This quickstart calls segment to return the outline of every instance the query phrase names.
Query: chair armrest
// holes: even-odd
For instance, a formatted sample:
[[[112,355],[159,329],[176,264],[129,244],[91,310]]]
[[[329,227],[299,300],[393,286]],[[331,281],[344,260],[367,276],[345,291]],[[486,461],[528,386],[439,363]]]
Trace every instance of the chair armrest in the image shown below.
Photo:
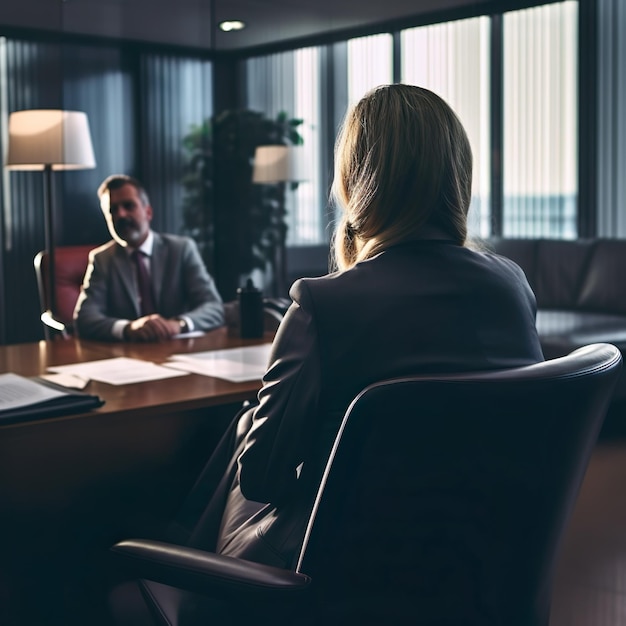
[[[134,576],[166,584],[178,588],[213,596],[217,591],[222,597],[225,593],[239,598],[252,595],[258,598],[294,595],[309,588],[311,580],[308,576],[296,572],[181,546],[151,540],[131,539],[116,543],[111,549],[116,558],[121,561],[124,567],[131,570]]]
[[[55,336],[55,334],[59,334],[64,337],[68,337],[68,331],[66,325],[62,322],[53,316],[52,312],[48,310],[42,313],[40,317],[45,329],[46,329]]]

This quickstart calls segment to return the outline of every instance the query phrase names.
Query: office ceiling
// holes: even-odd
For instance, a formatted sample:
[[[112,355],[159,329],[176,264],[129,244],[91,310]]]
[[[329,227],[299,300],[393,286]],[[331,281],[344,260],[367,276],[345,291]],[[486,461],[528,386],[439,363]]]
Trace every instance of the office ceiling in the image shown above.
[[[317,37],[338,35],[344,32],[370,29],[372,25],[406,19],[419,19],[420,15],[458,8],[464,8],[488,4],[487,0],[137,0],[20,0],[0,3],[0,25],[41,29],[51,31],[195,47],[225,51],[240,50]],[[216,28],[216,24],[227,19],[240,19],[248,25],[243,31],[225,33]]]
[[[224,19],[242,19],[248,24],[247,28],[239,32],[224,33],[218,32],[217,41],[218,49],[241,48],[279,42],[297,38],[316,37],[346,31],[369,27],[376,24],[412,17],[427,13],[465,6],[485,4],[475,0],[273,0],[216,0],[216,18],[217,24]]]

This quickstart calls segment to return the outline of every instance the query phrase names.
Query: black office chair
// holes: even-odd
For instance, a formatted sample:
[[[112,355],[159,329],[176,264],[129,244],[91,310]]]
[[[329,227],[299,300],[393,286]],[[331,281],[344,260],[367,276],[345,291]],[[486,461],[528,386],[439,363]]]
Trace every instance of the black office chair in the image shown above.
[[[226,609],[212,618],[192,619],[184,624],[256,624],[465,625],[548,626],[553,569],[559,546],[621,366],[620,350],[609,344],[595,344],[548,362],[502,371],[411,377],[372,384],[355,399],[347,411],[322,481],[299,557],[292,570],[283,570],[174,545],[138,539],[119,542],[111,549],[137,577],[165,584],[147,583],[146,602],[164,618],[160,623],[184,625],[173,618],[168,604],[178,588],[214,596]]]

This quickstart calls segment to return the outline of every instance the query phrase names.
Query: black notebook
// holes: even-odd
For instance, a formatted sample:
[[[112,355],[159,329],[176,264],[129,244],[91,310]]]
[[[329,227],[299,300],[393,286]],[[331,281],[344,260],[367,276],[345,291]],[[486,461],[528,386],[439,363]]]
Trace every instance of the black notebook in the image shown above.
[[[85,412],[101,406],[105,403],[99,396],[63,387],[36,377],[28,378],[13,374],[0,374],[0,426],[6,424],[43,419],[80,412]]]

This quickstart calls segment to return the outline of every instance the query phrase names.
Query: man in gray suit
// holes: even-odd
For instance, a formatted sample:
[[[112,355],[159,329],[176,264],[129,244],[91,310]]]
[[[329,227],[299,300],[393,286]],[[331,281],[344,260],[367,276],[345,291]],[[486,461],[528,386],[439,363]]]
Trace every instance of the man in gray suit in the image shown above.
[[[224,313],[222,300],[201,258],[195,242],[190,238],[153,232],[150,227],[153,212],[147,193],[139,181],[126,175],[115,175],[107,178],[98,189],[101,206],[113,240],[91,252],[82,290],[74,312],[75,324],[79,337],[100,340],[156,341],[168,339],[178,334],[195,330],[205,331],[224,324]]]

